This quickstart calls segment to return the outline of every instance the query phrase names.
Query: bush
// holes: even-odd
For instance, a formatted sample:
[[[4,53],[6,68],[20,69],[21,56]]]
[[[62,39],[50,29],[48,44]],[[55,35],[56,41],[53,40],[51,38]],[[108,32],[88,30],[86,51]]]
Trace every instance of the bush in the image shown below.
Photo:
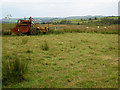
[[[47,50],[45,51],[49,50],[49,46],[47,42],[48,41],[44,41],[44,42],[41,46],[42,51],[43,50]]]
[[[25,80],[25,74],[26,74],[28,69],[28,65],[24,60],[20,60],[17,55],[16,57],[15,55],[15,58],[9,59],[7,59],[3,60],[3,64],[2,69],[3,73],[2,77],[3,75],[2,79],[3,85],[7,85],[9,83],[22,82],[20,81]]]

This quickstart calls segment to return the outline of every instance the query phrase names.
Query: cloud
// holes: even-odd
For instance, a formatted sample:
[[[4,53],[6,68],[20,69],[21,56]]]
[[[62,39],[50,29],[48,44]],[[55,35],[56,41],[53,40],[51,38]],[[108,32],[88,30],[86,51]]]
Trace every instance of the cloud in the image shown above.
[[[23,17],[27,16],[26,17],[31,15],[32,16],[41,16],[39,17],[48,16],[64,16],[77,15],[81,16],[79,15],[99,15],[97,14],[102,15],[117,15],[118,9],[117,11],[118,7],[118,3],[117,1],[119,0],[108,0],[110,1],[106,0],[5,0],[3,1],[2,2],[2,17],[4,17],[8,14],[12,14],[14,18],[15,17]]]
[[[97,3],[104,2],[108,2],[106,3],[113,2],[119,2],[119,0],[2,0],[2,2],[87,2],[85,3],[92,2],[99,2]]]

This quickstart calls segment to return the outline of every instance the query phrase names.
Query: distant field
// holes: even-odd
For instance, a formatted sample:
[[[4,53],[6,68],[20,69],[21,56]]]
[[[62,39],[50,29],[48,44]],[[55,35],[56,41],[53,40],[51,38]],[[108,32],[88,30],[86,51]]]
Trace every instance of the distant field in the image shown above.
[[[118,24],[117,21],[118,21],[118,17],[105,17],[101,18],[103,17],[99,18],[97,18],[93,17],[95,18],[81,19],[83,18],[79,19],[67,19],[55,20],[51,22],[54,22],[54,24],[63,24],[64,23],[74,25],[81,25],[94,26],[108,26],[114,24]]]
[[[69,33],[75,32],[84,33],[82,32],[91,33],[95,33],[110,34],[118,34],[118,25],[116,25],[118,24],[114,25],[104,26],[106,25],[101,26],[97,26],[83,25],[71,25],[67,24],[69,25],[65,24],[61,24],[57,25],[49,24],[50,32],[48,33],[58,33],[56,34],[60,33],[64,33],[68,32]],[[11,24],[13,23],[7,24],[9,23],[5,24],[2,24],[3,35],[9,35],[11,30],[11,28],[15,27],[17,25],[15,24]],[[48,27],[48,24],[38,24],[35,26],[44,27]]]
[[[3,25],[2,23],[2,28],[3,32],[5,30],[12,30],[10,29],[16,26],[16,23],[5,23]]]
[[[109,34],[87,33],[65,33],[63,34],[52,34],[48,35],[28,36],[3,36],[2,39],[3,46],[2,51],[3,55],[3,60],[13,60],[15,56],[16,57],[20,58],[24,62],[25,60],[29,62],[28,65],[29,66],[28,73],[24,76],[27,78],[25,81],[18,83],[9,83],[6,87],[3,83],[3,89],[4,87],[15,88],[118,88],[118,35],[116,34]],[[41,46],[44,42],[45,41],[46,41],[48,45],[49,49],[45,51],[41,47]]]

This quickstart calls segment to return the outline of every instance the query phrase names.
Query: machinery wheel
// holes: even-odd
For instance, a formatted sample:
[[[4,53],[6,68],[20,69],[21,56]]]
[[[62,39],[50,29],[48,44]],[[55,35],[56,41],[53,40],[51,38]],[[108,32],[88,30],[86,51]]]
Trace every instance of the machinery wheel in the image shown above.
[[[43,32],[43,34],[46,34],[46,32]]]
[[[30,35],[30,31],[28,31],[27,34],[28,37]]]

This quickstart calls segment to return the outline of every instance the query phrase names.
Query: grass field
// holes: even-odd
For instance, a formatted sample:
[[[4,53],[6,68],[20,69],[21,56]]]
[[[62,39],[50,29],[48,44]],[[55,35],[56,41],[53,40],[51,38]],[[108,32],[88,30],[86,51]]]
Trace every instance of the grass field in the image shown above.
[[[88,33],[65,33],[63,34],[51,34],[47,35],[29,36],[3,36],[2,39],[3,46],[2,50],[3,56],[3,60],[12,60],[16,57],[20,58],[24,62],[25,60],[28,61],[28,72],[29,73],[25,74],[26,80],[19,83],[13,83],[9,82],[7,86],[3,84],[3,88],[56,88],[118,88],[118,35],[116,34],[110,34]],[[46,44],[48,49],[44,49],[43,50],[42,45]]]

